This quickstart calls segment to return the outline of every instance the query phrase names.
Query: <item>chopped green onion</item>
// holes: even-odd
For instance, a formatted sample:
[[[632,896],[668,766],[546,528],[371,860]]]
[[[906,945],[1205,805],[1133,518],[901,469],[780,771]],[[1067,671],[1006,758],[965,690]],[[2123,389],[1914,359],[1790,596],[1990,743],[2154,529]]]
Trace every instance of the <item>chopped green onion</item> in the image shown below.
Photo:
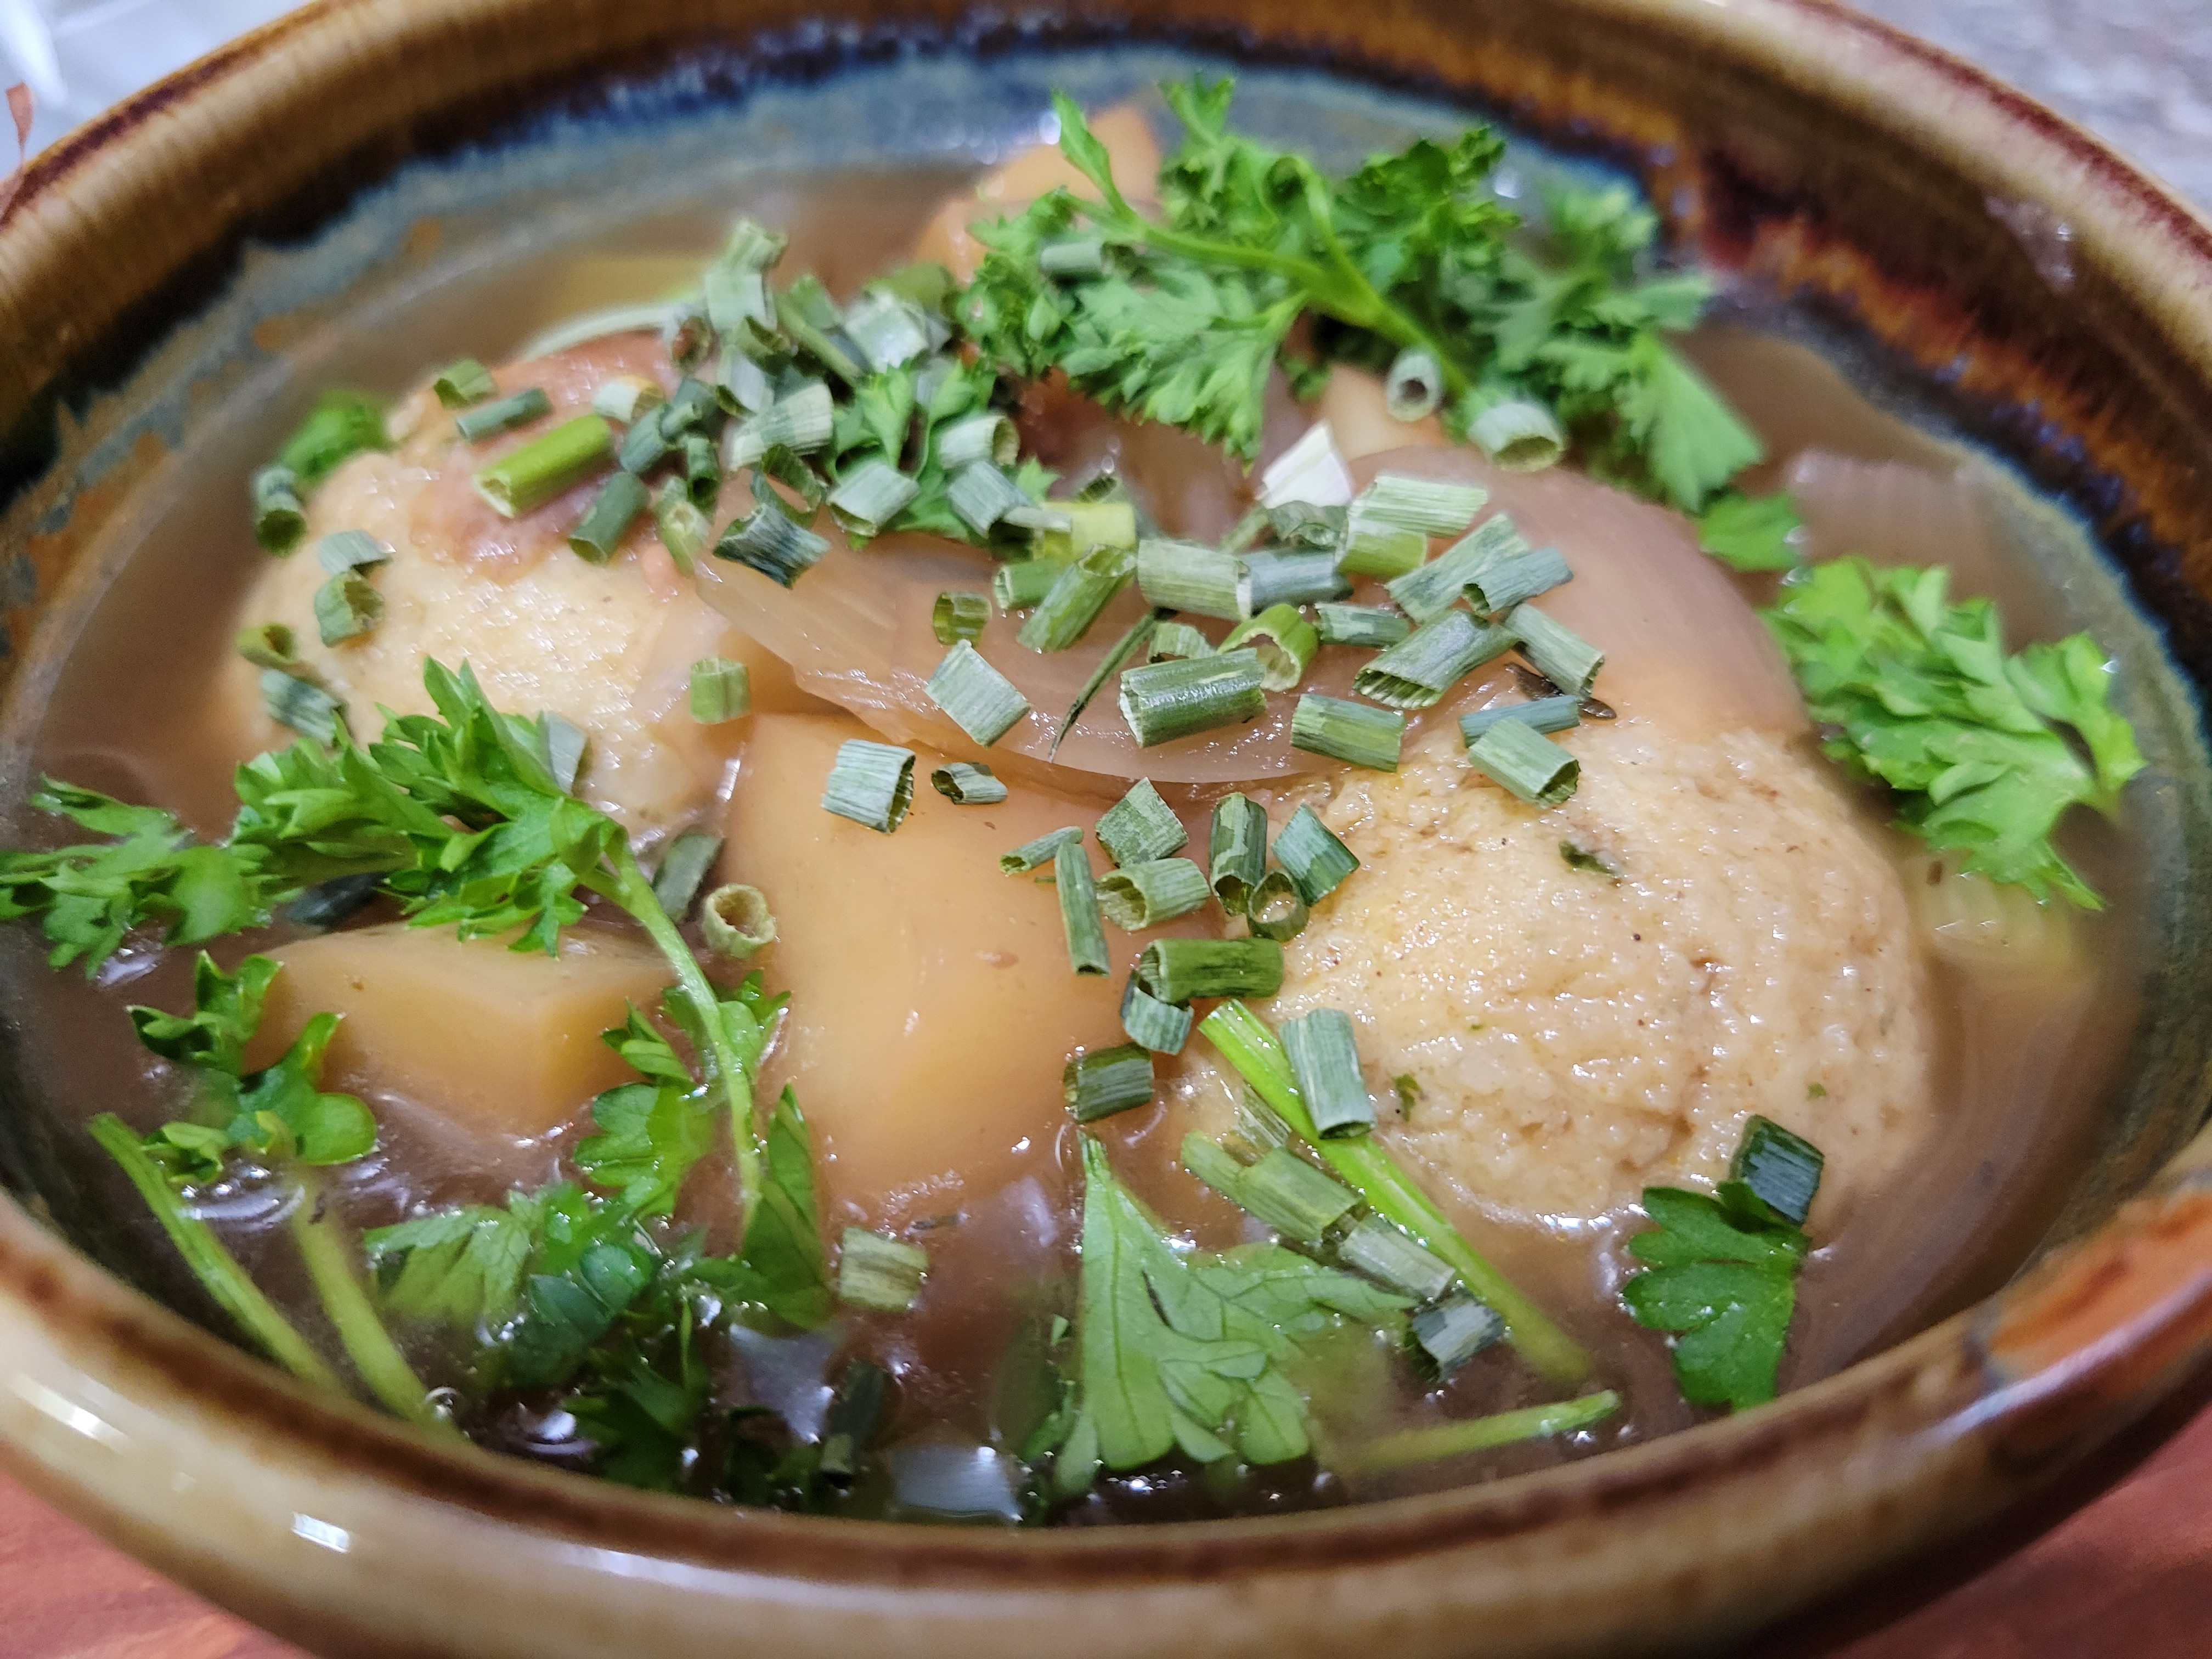
[[[251,492],[255,539],[264,550],[276,555],[290,551],[305,534],[307,524],[303,503],[299,493],[301,481],[293,470],[277,464],[259,469],[252,477]]]
[[[1274,604],[1233,629],[1223,641],[1221,649],[1225,651],[1244,647],[1254,650],[1261,663],[1263,689],[1270,690],[1287,690],[1297,685],[1319,645],[1318,634],[1291,604]]]
[[[1112,647],[1100,657],[1083,686],[1079,689],[1053,738],[1047,758],[1050,760],[1106,681],[1132,659],[1143,655],[1146,645],[1159,623],[1159,612],[1151,611],[1138,619]]]
[[[1358,860],[1308,805],[1300,806],[1273,842],[1273,859],[1283,866],[1297,891],[1309,905],[1317,903],[1358,867]]]
[[[548,711],[538,716],[543,756],[548,769],[563,793],[572,793],[589,743],[586,732],[559,714]]]
[[[1424,349],[1410,348],[1401,350],[1389,367],[1384,381],[1386,409],[1392,417],[1403,422],[1416,422],[1433,413],[1442,400],[1444,387],[1443,370],[1435,356]]]
[[[723,475],[714,441],[703,432],[691,431],[685,434],[679,443],[688,492],[693,502],[703,511],[712,509],[718,502]]]
[[[1009,875],[1025,873],[1054,860],[1056,854],[1064,846],[1080,845],[1085,832],[1079,826],[1066,826],[1047,834],[1000,856],[999,862],[1002,873]]]
[[[1261,667],[1255,653],[1240,649],[1197,659],[1176,659],[1127,669],[1121,676],[1117,697],[1123,718],[1141,747],[1147,747],[1226,725],[1249,723],[1267,710]]]
[[[1402,576],[1419,567],[1427,556],[1428,538],[1422,532],[1369,516],[1356,503],[1348,518],[1343,547],[1337,557],[1337,568],[1345,574],[1364,576],[1388,582]]]
[[[553,428],[473,475],[477,493],[504,517],[514,518],[527,513],[575,485],[601,468],[614,448],[614,430],[602,416],[586,414]]]
[[[878,286],[867,289],[844,314],[844,331],[874,371],[881,374],[921,356],[931,349],[930,335],[921,307],[894,291]]]
[[[1216,647],[1203,632],[1192,624],[1177,622],[1161,622],[1155,629],[1149,645],[1148,661],[1204,658],[1216,653]]]
[[[1060,562],[1034,558],[1001,563],[993,574],[993,597],[1003,612],[1010,613],[1037,605],[1047,594],[1066,567]]]
[[[1383,649],[1406,640],[1413,626],[1404,616],[1389,607],[1324,603],[1316,606],[1316,629],[1321,643]]]
[[[1431,1303],[1443,1296],[1454,1284],[1455,1273],[1449,1265],[1380,1215],[1370,1213],[1360,1218],[1337,1244],[1337,1254],[1344,1263],[1420,1303]]]
[[[255,666],[292,672],[300,666],[295,634],[288,625],[271,621],[244,629],[236,637],[235,647],[239,654]]]
[[[1163,859],[1180,850],[1188,841],[1188,830],[1148,779],[1139,779],[1098,821],[1095,830],[1100,843],[1118,866]]]
[[[1528,545],[1510,518],[1503,513],[1496,514],[1432,561],[1386,584],[1393,601],[1418,623],[1431,620],[1457,604],[1471,575],[1487,562],[1506,554],[1528,550]]]
[[[1508,719],[1491,726],[1467,750],[1467,762],[1521,799],[1546,808],[1559,805],[1572,796],[1578,783],[1579,768],[1574,756],[1521,720]]]
[[[1525,724],[1534,732],[1547,733],[1571,729],[1579,724],[1580,698],[1562,695],[1523,702],[1503,704],[1474,711],[1461,716],[1460,727],[1464,742],[1471,745],[1502,720],[1516,720]]]
[[[327,647],[371,631],[384,614],[383,597],[368,579],[350,570],[332,576],[313,594],[313,607],[321,640]]]
[[[582,519],[571,529],[567,538],[571,550],[589,563],[604,565],[610,561],[629,531],[631,526],[649,504],[649,493],[644,483],[633,473],[617,469],[605,479]]]
[[[1073,562],[1059,567],[1060,575],[1023,625],[1017,638],[1022,645],[1034,651],[1047,653],[1066,649],[1080,641],[1101,612],[1128,581],[1134,570],[1134,558],[1127,550],[1102,546]]]
[[[1234,621],[1243,616],[1238,603],[1242,565],[1237,558],[1200,544],[1148,536],[1138,542],[1136,570],[1139,586],[1146,602],[1156,607]]]
[[[689,682],[689,708],[694,720],[703,725],[718,725],[743,716],[750,712],[749,670],[744,662],[712,655],[695,660],[690,666]]]
[[[1133,973],[1126,986],[1121,1006],[1121,1018],[1125,1032],[1137,1046],[1155,1053],[1178,1054],[1186,1042],[1194,1018],[1191,1010],[1159,1000],[1146,992]]]
[[[1423,1375],[1433,1383],[1447,1381],[1478,1352],[1500,1340],[1506,1334],[1505,1322],[1496,1310],[1468,1296],[1456,1295],[1414,1312],[1407,1324],[1408,1347]]]
[[[912,1310],[918,1299],[930,1261],[927,1250],[883,1234],[848,1226],[841,1236],[837,1296],[846,1304],[877,1312],[903,1313]]]
[[[1310,908],[1287,872],[1279,868],[1267,872],[1250,890],[1243,908],[1247,925],[1252,935],[1280,942],[1294,938],[1309,923]]]
[[[661,332],[664,344],[672,362],[685,373],[702,366],[711,353],[716,335],[702,299],[694,296],[673,302],[662,313]]]
[[[1268,505],[1264,510],[1267,525],[1284,551],[1323,551],[1334,556],[1341,552],[1348,521],[1348,508],[1343,505],[1319,506],[1301,500]]]
[[[1292,747],[1370,769],[1395,772],[1399,766],[1405,720],[1403,713],[1314,693],[1303,694],[1294,709],[1290,739]]]
[[[1065,560],[1077,557],[1100,546],[1112,546],[1133,550],[1140,544],[1134,506],[1125,498],[1094,501],[1061,501],[1051,504],[1067,519],[1067,527],[1042,530],[1036,538],[1036,551],[1039,557]]]
[[[1186,1169],[1279,1233],[1308,1245],[1319,1243],[1332,1226],[1357,1205],[1356,1196],[1331,1177],[1285,1147],[1271,1147],[1249,1166],[1244,1166],[1206,1137],[1193,1132],[1186,1136],[1180,1152]]]
[[[712,523],[691,500],[683,483],[672,478],[665,481],[653,499],[652,507],[658,538],[680,570],[690,575],[699,556],[708,550],[712,539]]]
[[[1239,616],[1255,616],[1279,604],[1298,605],[1347,597],[1352,589],[1350,580],[1338,569],[1334,554],[1327,552],[1295,553],[1264,552],[1246,556],[1237,589]]]
[[[1147,994],[1170,1004],[1184,1004],[1200,997],[1273,996],[1280,988],[1284,970],[1280,945],[1265,939],[1170,939],[1151,942],[1139,957],[1136,970],[1139,981]]]
[[[1824,1155],[1816,1146],[1764,1116],[1755,1115],[1749,1119],[1730,1166],[1731,1180],[1743,1183],[1755,1197],[1792,1224],[1802,1227],[1818,1189],[1824,1168]]]
[[[658,466],[677,448],[677,440],[670,436],[663,425],[669,410],[665,408],[656,413],[649,413],[629,426],[616,449],[617,465],[623,470],[642,477]]]
[[[920,484],[881,458],[871,459],[842,477],[826,499],[836,520],[854,537],[868,539],[882,533],[920,495]]]
[[[1267,819],[1263,807],[1243,793],[1231,791],[1215,804],[1212,815],[1209,853],[1211,887],[1226,913],[1235,915],[1243,912],[1250,893],[1260,883],[1266,867]]]
[[[932,615],[933,630],[939,642],[949,647],[960,641],[972,642],[980,638],[988,621],[991,604],[984,594],[949,589],[936,595]]]
[[[753,358],[734,345],[724,349],[714,381],[716,399],[726,414],[733,416],[755,416],[769,408],[775,400],[774,385],[764,368]]]
[[[830,442],[834,423],[834,401],[826,383],[813,379],[780,396],[768,409],[732,426],[725,437],[722,460],[726,470],[732,471],[756,464],[770,448],[781,445],[802,456],[821,449]]]
[[[1477,1418],[1399,1431],[1336,1455],[1334,1465],[1345,1473],[1379,1473],[1471,1454],[1510,1444],[1576,1432],[1593,1426],[1620,1409],[1620,1397],[1612,1390],[1602,1390],[1570,1401],[1523,1407]]]
[[[1291,1147],[1294,1139],[1291,1128],[1249,1082],[1243,1084],[1237,1106],[1234,1133],[1251,1153],[1248,1162],[1253,1162],[1273,1147]],[[1288,1079],[1287,1062],[1284,1061],[1284,1077]]]
[[[777,939],[776,923],[765,897],[757,887],[732,882],[717,888],[705,896],[700,913],[702,933],[712,953],[738,961],[748,957]]]
[[[947,500],[953,511],[977,536],[988,536],[1000,523],[1036,504],[1000,467],[987,460],[969,461],[951,475],[947,489]]]
[[[1014,465],[1019,456],[1019,436],[1012,419],[1001,413],[988,410],[953,422],[934,435],[935,457],[945,473],[950,477],[973,463],[984,462],[1001,470]]]
[[[1140,1045],[1131,1043],[1074,1055],[1063,1069],[1063,1088],[1066,1106],[1077,1122],[1088,1122],[1146,1104],[1153,1098],[1155,1082],[1152,1054]]]
[[[926,684],[926,695],[975,741],[988,749],[1030,714],[1031,704],[1018,689],[977,652],[972,642],[964,639],[956,641]]]
[[[542,418],[552,411],[549,395],[540,387],[531,386],[495,401],[467,410],[456,416],[456,428],[462,440],[473,444]]]
[[[1375,1126],[1374,1103],[1361,1074],[1353,1027],[1348,1013],[1324,1006],[1282,1023],[1278,1033],[1290,1060],[1292,1073],[1318,1133],[1326,1139],[1366,1133]]]
[[[264,708],[273,720],[326,744],[334,742],[343,708],[339,701],[319,684],[275,668],[265,669],[259,678]]]
[[[1190,860],[1170,857],[1122,866],[1097,882],[1099,904],[1106,918],[1124,931],[1143,931],[1194,911],[1206,902],[1210,894],[1205,873]]]
[[[1446,611],[1414,630],[1407,638],[1368,661],[1354,676],[1353,689],[1361,695],[1395,708],[1425,708],[1441,702],[1468,672],[1510,649],[1517,638],[1510,628],[1480,623],[1463,611]]]
[[[786,445],[772,445],[760,458],[751,486],[756,499],[761,495],[763,477],[785,486],[799,498],[801,521],[808,521],[824,503],[830,488],[821,475],[804,459]]]
[[[731,338],[744,350],[772,351],[778,330],[775,309],[764,270],[757,267],[719,264],[705,271],[702,282],[702,298],[709,323],[718,335]]]
[[[656,419],[664,434],[673,442],[696,429],[706,430],[719,423],[720,414],[720,401],[712,386],[688,374],[680,380],[678,388]]]
[[[1517,637],[1522,653],[1537,670],[1564,691],[1586,698],[1604,661],[1603,653],[1532,605],[1522,604],[1508,615],[1502,623]]]
[[[842,744],[828,779],[821,804],[825,810],[886,834],[895,831],[911,808],[915,753],[911,750],[854,738]]]
[[[1424,479],[1405,474],[1386,473],[1378,475],[1354,501],[1352,514],[1419,532],[1425,536],[1456,534],[1466,530],[1489,497],[1482,487]]]
[[[611,377],[594,389],[592,403],[592,411],[628,426],[666,403],[665,394],[657,382],[642,375],[623,374]]]
[[[366,394],[338,387],[322,392],[310,411],[276,456],[276,465],[295,474],[300,488],[310,489],[355,454],[391,447],[381,405]]]
[[[773,491],[763,486],[755,489],[756,503],[752,513],[728,526],[711,550],[716,557],[749,566],[787,588],[829,550],[829,541],[793,520]]]
[[[1293,502],[1324,507],[1346,504],[1353,495],[1353,481],[1335,441],[1329,422],[1323,419],[1312,425],[1293,445],[1263,471],[1259,499],[1261,506],[1274,507]]]
[[[993,805],[1007,799],[1009,792],[1006,784],[996,777],[988,767],[955,762],[934,769],[930,775],[933,787],[957,805]]]
[[[1571,572],[1563,556],[1554,548],[1505,553],[1485,562],[1471,576],[1463,591],[1477,613],[1487,616],[1500,614],[1571,579]]]
[[[866,376],[866,369],[848,349],[838,331],[842,319],[837,307],[817,278],[810,274],[801,277],[775,296],[776,318],[782,329],[799,348],[848,386],[858,386]]]
[[[1565,435],[1553,413],[1541,404],[1520,399],[1495,404],[1468,423],[1468,438],[1507,471],[1519,472],[1543,470],[1558,462],[1565,450]]]
[[[1106,243],[1103,234],[1094,232],[1055,235],[1042,241],[1036,251],[1037,269],[1048,276],[1065,276],[1103,275],[1109,268]]]
[[[883,1416],[889,1376],[883,1367],[862,1358],[848,1361],[823,1420],[820,1454],[815,1466],[817,1477],[839,1492],[853,1486],[861,1465],[861,1457],[872,1443]]]
[[[667,915],[679,921],[687,916],[702,885],[720,853],[724,842],[721,836],[702,831],[686,831],[674,838],[662,859],[652,881],[655,897]]]
[[[1108,971],[1109,955],[1092,872],[1079,839],[1061,843],[1054,853],[1054,872],[1071,969],[1079,975],[1103,975]]]
[[[316,559],[326,573],[334,575],[378,567],[391,562],[394,555],[390,548],[363,531],[350,529],[331,533],[318,538],[315,546]]]
[[[440,403],[447,410],[461,410],[495,397],[497,388],[492,374],[480,361],[466,356],[442,368],[433,380],[433,390]]]

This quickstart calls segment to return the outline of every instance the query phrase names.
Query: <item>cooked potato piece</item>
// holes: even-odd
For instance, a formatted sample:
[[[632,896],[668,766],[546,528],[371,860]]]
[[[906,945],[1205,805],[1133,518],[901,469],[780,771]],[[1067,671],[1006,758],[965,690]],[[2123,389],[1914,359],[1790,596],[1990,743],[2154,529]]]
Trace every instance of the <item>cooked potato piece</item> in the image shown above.
[[[651,1008],[672,977],[660,954],[643,940],[581,926],[567,930],[559,957],[511,951],[501,939],[460,943],[450,930],[392,924],[333,933],[285,945],[270,951],[285,967],[274,983],[251,1063],[265,1066],[279,1055],[314,1012],[332,1010],[343,1017],[329,1053],[325,1085],[332,1088],[391,1090],[477,1129],[520,1137],[535,1136],[576,1115],[594,1094],[633,1077],[621,1058],[599,1041],[599,1032],[621,1023],[627,1002]]]

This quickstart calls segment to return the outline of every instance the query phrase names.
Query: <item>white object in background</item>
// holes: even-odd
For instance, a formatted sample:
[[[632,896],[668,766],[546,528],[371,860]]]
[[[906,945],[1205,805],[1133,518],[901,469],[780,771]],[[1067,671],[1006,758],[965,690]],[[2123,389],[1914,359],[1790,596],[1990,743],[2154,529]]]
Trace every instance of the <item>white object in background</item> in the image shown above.
[[[66,98],[66,89],[46,21],[33,0],[0,0],[0,54],[29,87],[41,106],[59,106]]]

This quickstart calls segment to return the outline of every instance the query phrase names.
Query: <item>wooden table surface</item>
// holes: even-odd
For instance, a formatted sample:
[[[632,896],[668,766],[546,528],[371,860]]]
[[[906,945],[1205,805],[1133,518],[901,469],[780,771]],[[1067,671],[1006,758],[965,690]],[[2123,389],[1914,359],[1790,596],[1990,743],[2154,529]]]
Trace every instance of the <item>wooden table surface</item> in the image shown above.
[[[2212,1407],[2200,1407],[2194,1419],[2104,1495],[2019,1548],[2001,1538],[2001,1558],[1928,1600],[1929,1571],[1888,1591],[1856,1592],[1754,1645],[1771,1659],[2203,1659],[2212,1651]],[[0,1654],[6,1659],[295,1659],[299,1650],[218,1611],[107,1546],[0,1476]],[[1893,1619],[1886,1605],[1899,1598],[1912,1609]],[[1866,1634],[1869,1615],[1884,1627]]]

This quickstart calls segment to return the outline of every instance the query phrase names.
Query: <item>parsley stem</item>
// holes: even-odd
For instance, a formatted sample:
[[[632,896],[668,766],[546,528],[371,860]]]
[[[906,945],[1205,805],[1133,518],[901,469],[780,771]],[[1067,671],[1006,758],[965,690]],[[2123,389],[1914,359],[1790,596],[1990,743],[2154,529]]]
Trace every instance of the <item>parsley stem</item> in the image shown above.
[[[1587,1376],[1590,1361],[1582,1348],[1472,1246],[1374,1135],[1323,1139],[1299,1091],[1285,1049],[1273,1031],[1239,1000],[1224,1000],[1199,1028],[1272,1109],[1376,1210],[1453,1267],[1467,1288],[1502,1317],[1511,1341],[1531,1366],[1550,1380],[1570,1384]]]
[[[100,1114],[88,1125],[90,1134],[123,1170],[207,1292],[272,1359],[308,1383],[336,1392],[342,1389],[337,1376],[256,1285],[204,1222],[188,1210],[170,1187],[166,1174],[145,1152],[138,1133],[112,1114]]]
[[[1513,1443],[1577,1431],[1594,1425],[1618,1410],[1621,1401],[1614,1391],[1602,1390],[1570,1401],[1550,1403],[1395,1433],[1334,1456],[1331,1466],[1340,1473],[1359,1474],[1378,1472],[1462,1455]]]
[[[385,1328],[362,1284],[356,1267],[337,1229],[327,1223],[320,1184],[302,1173],[298,1199],[290,1215],[290,1231],[324,1308],[357,1373],[379,1401],[396,1414],[424,1426],[443,1426],[443,1421],[428,1404],[428,1391]]]

